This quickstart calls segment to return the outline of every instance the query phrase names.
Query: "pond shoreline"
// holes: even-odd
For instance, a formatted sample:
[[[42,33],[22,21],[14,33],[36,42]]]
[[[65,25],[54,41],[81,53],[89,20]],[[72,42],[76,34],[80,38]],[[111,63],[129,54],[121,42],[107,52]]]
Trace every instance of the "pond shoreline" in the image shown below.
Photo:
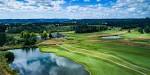
[[[4,58],[5,53],[9,50],[14,49],[26,48],[37,47],[37,45],[34,45],[30,46],[32,45],[28,46],[15,45],[11,46],[13,45],[10,46],[6,46],[0,47],[0,51],[3,52],[3,55],[0,55],[0,60],[1,58],[0,64],[6,64],[4,66],[0,66],[0,75],[2,73],[4,75],[17,75],[16,72],[11,69],[6,61],[6,58]]]
[[[5,75],[6,74],[7,75],[8,74],[8,75],[17,75],[17,73],[10,66],[8,66],[8,64],[6,65],[7,67],[6,68],[3,68],[3,70],[0,70],[1,73],[3,73]],[[32,48],[33,47],[33,48],[40,48],[37,45],[27,46],[26,47],[17,47],[17,48],[14,47],[14,48],[7,48],[8,49],[2,50],[2,52],[6,52],[10,50],[13,50],[13,49]],[[87,71],[89,73],[89,75],[91,75],[90,72],[87,70],[87,68],[84,68],[85,66],[84,66],[85,64],[82,64],[80,62],[76,62],[77,61],[71,60],[72,61],[78,64],[82,65],[85,71]],[[45,51],[39,50],[40,52],[43,52],[43,53],[53,53],[53,52],[44,52]],[[64,56],[58,55],[58,56],[66,58],[70,60],[70,59]],[[47,46],[47,45],[39,45],[39,46]],[[55,54],[57,55],[56,53],[54,53]],[[0,67],[1,69],[2,67]],[[7,70],[9,70],[8,72]],[[11,71],[11,72],[10,71]],[[10,72],[10,73],[9,73]],[[9,73],[9,74],[8,74]]]
[[[15,72],[8,66],[8,62],[6,65],[6,62],[1,62],[2,61],[6,61],[6,58],[2,58],[4,57],[4,53],[5,53],[10,50],[15,49],[28,48],[38,48],[36,47],[41,46],[39,45],[35,44],[37,45],[24,46],[20,45],[16,45],[6,46],[0,47],[0,51],[3,52],[3,55],[0,55],[0,59],[1,59],[0,64],[5,64],[5,67],[1,66],[0,67],[0,75],[1,73],[5,75],[5,74],[12,75],[17,75],[15,74],[11,73],[13,74],[9,73],[10,71],[13,72]],[[9,71],[8,72],[8,70],[9,70]]]
[[[85,70],[90,74],[88,75],[92,75],[92,72],[88,70],[90,69],[86,63],[83,63],[70,58],[64,55],[58,54],[60,53],[53,52],[53,50],[51,51],[44,51],[44,49],[41,49],[46,46],[46,47],[50,47],[51,46],[43,45],[45,46],[41,45],[43,46],[39,46],[41,52],[48,53],[53,53],[59,56],[64,57],[75,62],[76,63],[77,63],[83,66]]]
[[[19,59],[18,59],[18,57],[13,61],[13,64],[16,64],[17,65],[18,62],[16,61],[20,59],[23,60],[22,59],[25,59],[25,60],[28,59],[27,62],[29,62],[32,61],[33,63],[32,58],[35,58],[36,57],[37,60],[39,58],[39,60],[36,61],[35,59],[34,60],[36,62],[38,61],[38,62],[41,62],[41,61],[44,62],[45,61],[45,57],[46,57],[46,60],[47,58],[50,58],[47,60],[47,62],[45,62],[45,64],[43,64],[43,66],[45,65],[46,67],[45,69],[48,67],[49,64],[46,64],[48,62],[52,64],[53,64],[55,59],[57,60],[57,63],[56,64],[59,64],[54,66],[54,65],[52,66],[51,64],[49,67],[53,67],[53,66],[56,67],[60,65],[60,67],[61,67],[61,63],[62,63],[63,66],[62,66],[62,68],[59,68],[59,70],[56,70],[56,72],[58,72],[58,75],[62,75],[63,73],[61,73],[61,71],[59,71],[59,70],[62,70],[62,72],[65,72],[65,75],[67,74],[67,75],[70,75],[70,73],[73,73],[73,75],[76,75],[77,74],[77,75],[89,75],[89,72],[83,67],[82,64],[77,63],[65,57],[64,57],[57,55],[55,53],[47,53],[47,52],[44,52],[40,50],[40,48],[36,48],[34,50],[30,51],[31,50],[31,48],[29,49],[29,51],[26,52],[26,51],[23,51],[21,49],[9,50],[10,52],[13,52],[16,55],[18,56],[19,53]],[[47,71],[51,72],[51,69],[48,70],[42,70],[42,71],[39,71],[41,73],[38,75],[45,74],[46,71],[46,75],[49,75],[49,74],[47,74]],[[22,63],[22,65],[21,68],[23,68],[23,64],[26,63],[26,61],[20,61],[20,63]],[[23,73],[26,75],[26,72]],[[59,58],[63,58],[63,60]],[[67,66],[67,64],[71,66]],[[53,57],[53,54],[54,54],[54,57]],[[42,61],[43,58],[44,61]],[[58,63],[58,62],[61,62],[61,63]],[[18,68],[20,70],[18,65]],[[27,69],[24,67],[24,69]],[[37,70],[40,70],[37,68]],[[11,68],[13,67],[11,66]],[[45,71],[44,73],[43,71]],[[17,53],[16,53],[17,50]],[[14,62],[17,62],[17,63]],[[29,63],[32,64],[32,63]],[[65,66],[66,63],[66,66]],[[28,67],[29,67],[29,64]],[[33,73],[34,73],[34,70]],[[18,51],[19,50],[19,52]],[[43,53],[45,53],[43,54]],[[39,54],[37,55],[37,54]],[[24,55],[22,56],[22,55]],[[32,56],[34,56],[32,57]],[[49,56],[51,56],[49,57]],[[64,60],[64,59],[66,59]],[[60,60],[58,61],[58,60]],[[37,66],[39,66],[37,65]],[[76,67],[75,66],[76,65]],[[65,67],[67,67],[65,68]],[[62,68],[64,68],[62,69]],[[29,71],[27,70],[27,71]],[[34,54],[35,54],[35,55]],[[21,56],[20,55],[21,55]],[[56,55],[56,56],[55,55]],[[41,59],[42,58],[42,59]],[[11,64],[12,65],[12,64]],[[30,65],[31,66],[31,65]],[[34,67],[34,66],[33,66]],[[64,67],[63,67],[64,66]],[[70,69],[69,69],[70,68]],[[68,70],[67,69],[68,69]],[[53,71],[53,70],[52,70]],[[74,72],[74,73],[73,72]],[[30,75],[30,74],[29,74]],[[31,75],[32,75],[32,74]],[[51,74],[50,75],[51,75]]]
[[[7,53],[7,51],[0,51],[0,75],[17,75],[16,72],[9,67],[9,64],[6,59],[5,56]]]

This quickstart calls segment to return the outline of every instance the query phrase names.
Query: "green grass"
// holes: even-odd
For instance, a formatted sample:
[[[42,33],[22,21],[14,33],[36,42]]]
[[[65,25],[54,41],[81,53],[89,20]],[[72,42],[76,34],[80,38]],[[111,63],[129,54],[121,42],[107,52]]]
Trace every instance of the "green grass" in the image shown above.
[[[134,32],[123,34],[122,36],[125,38],[136,39],[141,38],[145,39],[143,38],[150,39],[150,34],[145,34],[147,33],[143,34],[142,34],[136,31],[132,31]]]
[[[46,52],[52,52],[57,54],[58,55],[66,57],[78,63],[79,63],[83,64],[86,68],[91,74],[92,75],[118,75],[122,73],[125,75],[141,75],[133,71],[132,73],[132,71],[118,66],[114,64],[109,63],[102,60],[100,60],[96,58],[91,57],[80,54],[79,54],[68,52],[56,47],[42,47],[44,46],[40,47],[41,51]]]
[[[6,60],[8,60],[3,56],[8,52],[2,51],[0,51],[0,75],[17,75],[15,71],[11,71],[13,70],[8,66],[8,64]]]
[[[127,31],[123,30],[124,31],[119,31],[119,29],[113,29],[115,30],[111,30],[102,32],[90,33],[80,34],[76,34],[72,32],[64,33],[67,37],[64,41],[64,44],[55,46],[40,46],[41,51],[46,52],[53,52],[57,54],[58,55],[66,57],[76,62],[84,65],[87,70],[92,74],[90,75],[122,75],[120,74],[127,75],[150,75],[150,59],[149,61],[150,55],[150,47],[148,46],[150,43],[146,41],[150,38],[149,34],[141,34],[135,31],[130,32],[132,33],[127,33]],[[101,40],[99,36],[103,35],[107,36],[111,35],[115,35],[117,34],[123,37],[123,39],[117,40]],[[140,40],[137,39],[141,38],[140,39]],[[141,39],[142,37],[142,41]]]
[[[142,66],[150,68],[150,62],[149,64],[150,60],[149,61],[150,54],[149,54],[150,52],[149,47],[147,48],[135,46],[130,46],[119,44],[112,43],[110,42],[106,42],[108,43],[94,44],[94,46],[91,44],[85,44],[87,43],[77,45],[73,45],[75,48],[75,46],[79,48],[90,49],[88,50],[93,50],[101,52],[110,54],[118,56],[123,58],[129,61]],[[138,57],[138,61],[137,59]]]

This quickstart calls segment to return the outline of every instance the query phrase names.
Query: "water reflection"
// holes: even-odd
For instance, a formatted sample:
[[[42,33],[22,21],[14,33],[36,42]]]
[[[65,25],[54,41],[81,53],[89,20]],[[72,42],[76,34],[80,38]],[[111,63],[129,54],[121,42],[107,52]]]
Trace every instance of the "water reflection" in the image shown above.
[[[29,47],[24,47],[23,46],[22,51],[25,51],[27,53],[31,51],[37,50],[35,49],[38,47],[34,47],[28,48]]]
[[[21,49],[12,50],[10,51],[14,53],[15,57],[14,61],[10,65],[13,69],[18,70],[20,75],[88,75],[87,70],[86,72],[82,66],[71,61],[65,58],[56,56],[55,54],[45,53],[41,53],[37,47],[36,49],[28,50],[19,50]]]

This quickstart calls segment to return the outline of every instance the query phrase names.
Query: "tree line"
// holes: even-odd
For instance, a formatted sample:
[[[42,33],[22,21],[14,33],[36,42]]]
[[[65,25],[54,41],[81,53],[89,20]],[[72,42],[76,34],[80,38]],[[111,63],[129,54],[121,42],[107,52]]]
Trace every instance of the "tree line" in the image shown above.
[[[7,25],[7,33],[21,33],[23,31],[27,31],[31,32],[40,33],[44,31],[52,32],[59,31],[69,31],[73,30],[73,28],[74,24],[69,23],[67,24],[65,23],[63,24],[59,23],[55,24],[54,22],[54,24],[48,23],[28,23],[26,24],[20,23],[18,24],[11,24]],[[69,24],[70,24],[71,25],[67,25]]]
[[[0,46],[3,46],[5,44],[6,40],[6,35],[5,30],[6,32],[6,26],[0,26]]]
[[[94,32],[103,31],[108,29],[108,26],[100,25],[95,25],[97,26],[91,25],[79,25],[75,27],[74,30],[76,33],[89,33]]]
[[[145,25],[147,26],[141,27],[137,30],[141,33],[150,33],[150,25]]]

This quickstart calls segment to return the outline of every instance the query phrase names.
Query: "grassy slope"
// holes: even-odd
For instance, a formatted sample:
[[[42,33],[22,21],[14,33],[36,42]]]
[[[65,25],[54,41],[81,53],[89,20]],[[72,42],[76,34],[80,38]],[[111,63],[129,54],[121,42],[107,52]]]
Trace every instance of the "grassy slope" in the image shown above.
[[[0,51],[0,75],[16,75],[16,73],[10,69],[10,66],[9,68],[7,61],[6,63],[6,58],[4,58],[4,54],[7,52]]]
[[[42,51],[47,52],[54,52],[59,55],[67,57],[75,61],[85,65],[92,75],[118,75],[122,74],[127,75],[136,75],[140,74],[142,75],[146,74],[150,74],[150,70],[149,72],[150,66],[150,61],[148,58],[150,57],[149,52],[150,54],[150,47],[146,46],[144,46],[140,47],[139,44],[132,43],[137,41],[133,39],[141,38],[142,35],[142,39],[144,38],[148,39],[150,38],[149,34],[141,34],[134,32],[130,33],[126,33],[124,34],[125,31],[112,30],[110,31],[101,32],[93,33],[81,34],[67,33],[63,33],[65,34],[69,37],[66,38],[69,40],[64,40],[64,44],[58,46],[52,47],[54,46],[44,47],[40,47]],[[129,41],[127,43],[126,40],[122,39],[123,40],[114,40],[116,41],[110,40],[101,40],[99,36],[113,35],[114,34],[119,34]],[[136,37],[139,36],[141,37]],[[143,43],[146,44],[148,43]],[[115,64],[118,63],[120,64]]]
[[[41,47],[41,50],[44,52],[53,52],[57,54],[58,55],[66,57],[78,63],[80,63],[84,65],[89,72],[90,70],[91,75],[120,75],[122,73],[125,75],[131,75],[129,74],[134,75],[141,75],[135,72],[131,72],[133,71],[120,67],[119,67],[114,64],[108,63],[102,60],[99,60],[99,59],[88,56],[87,56],[80,54],[73,53],[65,51],[62,49],[55,47]]]

